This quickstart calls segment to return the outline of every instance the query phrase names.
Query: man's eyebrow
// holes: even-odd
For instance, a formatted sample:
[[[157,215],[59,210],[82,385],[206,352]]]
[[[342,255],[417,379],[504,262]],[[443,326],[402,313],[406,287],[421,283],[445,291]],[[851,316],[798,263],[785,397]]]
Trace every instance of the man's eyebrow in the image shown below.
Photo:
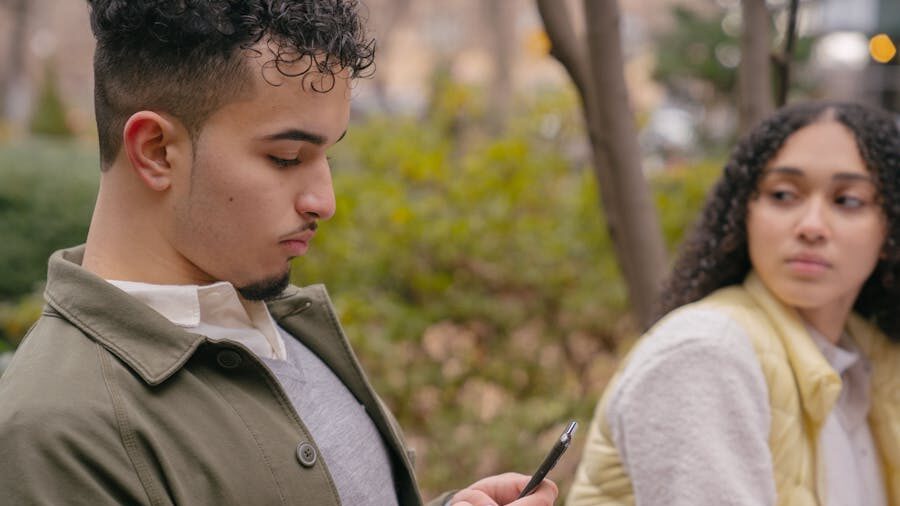
[[[299,129],[293,128],[282,131],[262,137],[262,140],[269,141],[287,140],[308,142],[320,146],[326,144],[327,140],[325,136]],[[338,142],[346,135],[347,131],[345,130],[335,142]]]

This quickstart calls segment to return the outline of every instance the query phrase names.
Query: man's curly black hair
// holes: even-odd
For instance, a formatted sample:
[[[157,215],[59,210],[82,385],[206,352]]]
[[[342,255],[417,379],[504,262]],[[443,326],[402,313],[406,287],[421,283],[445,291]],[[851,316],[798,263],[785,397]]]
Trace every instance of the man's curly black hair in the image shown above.
[[[764,169],[791,134],[809,124],[827,119],[836,120],[853,132],[862,158],[875,178],[881,206],[887,222],[886,237],[879,262],[865,283],[854,305],[855,311],[875,322],[893,341],[900,342],[900,245],[900,132],[896,118],[886,112],[858,104],[821,101],[789,106],[778,111],[759,125],[737,145],[720,178],[711,190],[698,222],[682,246],[670,277],[664,285],[660,296],[659,317],[683,305],[696,301],[725,286],[741,283],[751,269],[747,237],[747,211],[749,201],[757,195],[759,179]]]
[[[375,43],[366,33],[357,0],[88,0],[92,27],[97,43],[94,61],[95,81],[95,102],[102,165],[106,168],[112,163],[122,145],[122,128],[131,114],[144,109],[162,111],[179,118],[194,136],[212,112],[249,91],[248,54],[272,58],[265,63],[287,76],[298,76],[313,71],[325,76],[312,89],[326,92],[338,72],[348,72],[350,79],[368,76],[373,68]],[[309,66],[300,72],[288,70],[290,63],[309,61]],[[269,56],[252,48],[261,41],[267,42]]]

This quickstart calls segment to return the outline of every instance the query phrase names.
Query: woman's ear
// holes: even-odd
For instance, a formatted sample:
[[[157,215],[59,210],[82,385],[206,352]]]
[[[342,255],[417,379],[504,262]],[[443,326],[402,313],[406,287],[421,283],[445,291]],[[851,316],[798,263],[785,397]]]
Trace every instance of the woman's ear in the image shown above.
[[[186,129],[175,119],[155,112],[143,110],[134,114],[127,120],[123,132],[123,147],[130,163],[132,169],[142,183],[154,191],[163,191],[168,189],[173,182],[174,172],[180,160],[180,144],[188,140]]]

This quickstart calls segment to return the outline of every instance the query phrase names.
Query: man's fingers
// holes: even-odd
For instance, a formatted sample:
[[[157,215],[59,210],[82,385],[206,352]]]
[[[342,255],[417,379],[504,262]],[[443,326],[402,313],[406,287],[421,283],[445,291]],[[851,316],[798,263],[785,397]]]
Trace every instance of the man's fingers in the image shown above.
[[[540,506],[553,504],[558,495],[558,487],[552,480],[544,479],[540,485],[529,495],[510,504],[510,506]]]
[[[454,495],[452,501],[450,502],[451,506],[498,506],[498,504],[489,496],[483,491],[469,488],[467,489],[461,490]]]
[[[464,506],[468,504],[474,506],[503,506],[507,505],[524,506],[552,506],[558,494],[557,486],[552,481],[545,479],[530,495],[518,500],[518,496],[530,479],[529,476],[516,473],[506,473],[499,475],[487,477],[456,493],[450,503],[453,506]]]

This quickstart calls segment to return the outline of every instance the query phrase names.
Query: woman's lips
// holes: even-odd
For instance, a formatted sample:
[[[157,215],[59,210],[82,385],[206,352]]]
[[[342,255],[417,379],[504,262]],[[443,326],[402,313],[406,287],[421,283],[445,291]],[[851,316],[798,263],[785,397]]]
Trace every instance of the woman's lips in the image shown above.
[[[801,254],[796,256],[791,257],[786,261],[791,270],[798,274],[805,275],[815,275],[823,273],[831,268],[831,264],[821,256]]]

